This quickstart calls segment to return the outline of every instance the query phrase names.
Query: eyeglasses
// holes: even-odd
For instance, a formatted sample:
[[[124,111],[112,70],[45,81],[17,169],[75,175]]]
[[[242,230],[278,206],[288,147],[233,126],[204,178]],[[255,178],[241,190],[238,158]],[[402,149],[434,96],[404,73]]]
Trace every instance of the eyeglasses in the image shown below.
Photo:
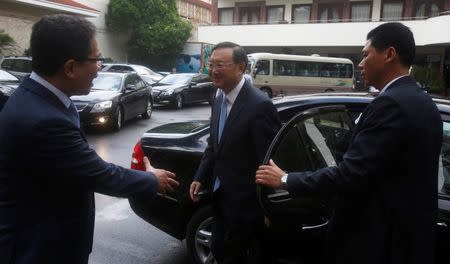
[[[101,57],[95,57],[97,58],[91,57],[87,57],[89,58],[84,59],[84,61],[95,61],[99,67],[100,66],[101,66],[104,61],[105,63],[105,58]]]
[[[216,63],[218,64],[209,63],[208,66],[209,69],[213,69],[214,68],[220,70],[225,68],[231,65],[236,64],[234,63]]]

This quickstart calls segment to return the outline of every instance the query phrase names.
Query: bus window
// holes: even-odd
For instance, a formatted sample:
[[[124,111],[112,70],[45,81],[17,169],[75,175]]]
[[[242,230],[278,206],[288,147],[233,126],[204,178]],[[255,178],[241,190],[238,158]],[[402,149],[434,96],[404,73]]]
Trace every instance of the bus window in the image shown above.
[[[269,75],[269,68],[270,62],[267,60],[261,60],[257,62],[256,67],[256,75]]]
[[[274,60],[274,74],[272,75],[289,76],[294,76],[295,74],[295,61],[290,61]]]

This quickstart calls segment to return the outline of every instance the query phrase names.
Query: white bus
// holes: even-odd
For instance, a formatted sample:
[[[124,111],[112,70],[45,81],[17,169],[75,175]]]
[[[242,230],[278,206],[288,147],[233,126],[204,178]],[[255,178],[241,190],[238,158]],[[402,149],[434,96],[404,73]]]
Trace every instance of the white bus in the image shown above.
[[[354,66],[350,59],[340,58],[313,56],[290,55],[266,53],[253,53],[248,55],[249,62],[248,66],[248,70],[253,79],[254,86],[260,89],[270,97],[280,95],[287,95],[323,92],[344,91],[348,92],[353,90]]]

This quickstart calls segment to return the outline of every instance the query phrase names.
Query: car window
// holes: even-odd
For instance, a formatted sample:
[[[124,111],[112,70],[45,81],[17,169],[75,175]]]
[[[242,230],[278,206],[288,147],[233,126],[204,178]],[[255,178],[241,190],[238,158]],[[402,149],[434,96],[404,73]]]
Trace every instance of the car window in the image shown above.
[[[20,59],[15,59],[12,64],[11,66],[11,70],[14,71],[20,72],[31,73],[31,62],[30,60]]]
[[[136,87],[139,89],[145,88],[146,87],[146,83],[138,76],[136,76]]]
[[[440,158],[439,162],[438,187],[439,193],[447,195],[450,195],[450,123],[443,121],[443,139]]]
[[[125,83],[125,87],[127,87],[129,85],[134,85],[137,89],[138,87],[138,80],[136,75],[129,75],[131,76],[127,76]]]
[[[120,85],[123,77],[119,76],[106,74],[99,74],[93,81],[93,85],[92,90],[109,90],[116,91],[120,90]]]
[[[314,115],[306,119],[301,119],[296,123],[285,133],[280,142],[272,157],[277,164],[286,171],[304,171],[315,170],[323,167],[336,165],[340,162],[349,144],[351,136],[351,129],[349,125],[351,120],[347,112],[343,111],[337,112],[330,112]]]

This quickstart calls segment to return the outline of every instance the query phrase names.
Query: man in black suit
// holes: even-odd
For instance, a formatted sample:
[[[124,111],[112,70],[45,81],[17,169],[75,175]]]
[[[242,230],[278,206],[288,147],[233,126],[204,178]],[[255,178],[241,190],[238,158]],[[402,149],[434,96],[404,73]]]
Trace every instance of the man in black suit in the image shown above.
[[[190,195],[194,202],[199,200],[198,193],[203,186],[210,188],[207,183],[211,183],[213,194],[213,201],[214,221],[212,233],[212,252],[218,263],[259,263],[260,253],[260,239],[263,229],[263,215],[257,200],[255,178],[254,172],[263,161],[266,152],[272,140],[280,127],[278,114],[271,100],[260,91],[252,86],[242,77],[247,65],[247,57],[244,49],[236,44],[228,42],[218,43],[213,49],[209,64],[209,74],[215,86],[219,88],[212,109],[212,114],[210,139],[190,189]]]
[[[33,27],[31,38],[32,65],[33,71],[23,82],[9,99],[0,115],[0,264],[51,264],[55,263],[87,264],[92,245],[95,212],[94,192],[121,197],[141,195],[150,199],[158,191],[164,193],[172,190],[178,184],[173,178],[173,173],[153,168],[146,158],[146,172],[130,170],[103,161],[89,145],[79,127],[79,119],[77,111],[69,97],[73,95],[88,94],[98,70],[99,52],[95,38],[95,27],[85,19],[66,15],[43,16]]]
[[[401,23],[385,23],[369,32],[366,43],[362,51],[363,57],[359,66],[366,83],[381,91],[379,95],[367,106],[354,130],[349,148],[338,166],[325,168],[312,172],[294,172],[286,174],[271,161],[269,165],[259,167],[256,177],[256,183],[276,188],[285,187],[293,197],[299,195],[305,196],[334,197],[335,203],[328,229],[327,246],[327,263],[346,263],[413,264],[434,263],[435,230],[437,211],[437,187],[438,161],[442,140],[442,122],[437,108],[430,97],[418,87],[415,81],[408,73],[415,56],[415,44],[412,32]]]

